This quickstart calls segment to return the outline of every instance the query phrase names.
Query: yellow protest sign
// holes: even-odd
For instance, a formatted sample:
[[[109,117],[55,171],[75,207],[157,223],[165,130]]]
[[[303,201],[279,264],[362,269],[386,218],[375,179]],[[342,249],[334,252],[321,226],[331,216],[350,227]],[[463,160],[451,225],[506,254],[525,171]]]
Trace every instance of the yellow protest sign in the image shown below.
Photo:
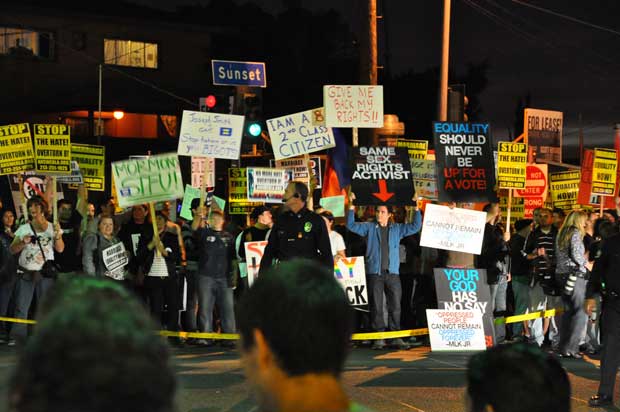
[[[34,124],[33,128],[35,148],[35,171],[47,174],[60,174],[71,175],[71,157],[70,126],[62,124]]]
[[[572,210],[577,203],[581,178],[581,173],[578,169],[573,171],[569,171],[554,173],[550,174],[550,185],[551,199],[554,207],[560,208],[564,210]]]
[[[72,160],[76,161],[79,165],[80,171],[83,177],[84,184],[88,190],[97,191],[105,191],[105,147],[103,146],[80,144],[71,144],[71,154]]]
[[[511,206],[511,217],[510,221],[511,227],[517,220],[524,219],[525,211],[524,198],[514,198],[513,196]],[[504,196],[499,196],[499,204],[501,215],[505,218],[507,216],[508,202],[508,197]]]
[[[261,205],[261,203],[255,202],[249,202],[247,198],[247,172],[245,168],[229,168],[228,171],[229,197],[229,214],[238,214],[245,215],[250,213],[254,207]]]
[[[20,124],[16,124],[0,126],[0,175],[4,175],[18,173],[34,169],[34,155],[29,126],[26,122]]]
[[[416,140],[406,140],[398,139],[395,147],[406,147],[408,150],[409,158],[413,160],[422,160],[426,159],[428,148],[428,141]]]
[[[615,194],[617,159],[617,153],[615,149],[602,149],[596,148],[594,152],[594,159],[592,177],[592,184],[591,193],[596,195],[611,196]]]
[[[498,142],[498,148],[497,175],[499,188],[518,189],[522,189],[526,187],[527,146],[526,144],[509,142]]]

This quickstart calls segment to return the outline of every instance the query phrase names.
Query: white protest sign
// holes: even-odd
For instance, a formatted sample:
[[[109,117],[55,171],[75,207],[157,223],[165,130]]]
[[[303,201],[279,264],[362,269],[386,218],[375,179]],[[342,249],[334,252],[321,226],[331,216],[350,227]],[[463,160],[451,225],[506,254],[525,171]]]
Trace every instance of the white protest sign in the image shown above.
[[[184,194],[184,190],[178,157],[176,153],[169,153],[141,159],[135,159],[115,162],[111,163],[112,172],[115,183],[119,206],[123,208],[145,203],[163,201],[182,198]]]
[[[438,249],[448,250],[476,254],[480,254],[486,221],[486,213],[473,210],[458,208],[450,208],[446,206],[431,204],[427,204],[425,211],[420,244],[422,246]]]
[[[383,127],[384,122],[383,107],[383,86],[361,85],[324,85],[323,92],[326,125],[329,127],[342,127],[379,128]]]
[[[326,127],[325,124],[323,108],[319,108],[310,110],[276,118],[267,120],[267,124],[276,160],[283,159],[335,147],[336,143],[331,128]]]
[[[244,247],[246,256],[247,270],[248,281],[248,285],[251,286],[256,278],[258,278],[259,271],[261,262],[264,252],[265,248],[269,241],[255,241],[253,242],[245,242]]]
[[[368,296],[366,284],[366,279],[364,261],[364,257],[346,257],[334,262],[334,275],[345,291],[350,304],[353,306],[359,306],[368,305]]]
[[[483,326],[482,313],[477,310],[439,310],[427,309],[426,311],[432,351],[477,351],[486,350],[486,344]]]
[[[201,187],[205,169],[205,165],[208,165],[209,169],[207,174],[206,187],[211,188],[215,186],[215,158],[211,157],[191,157],[191,186],[197,188]]]
[[[241,143],[245,118],[243,116],[204,112],[197,112],[184,110],[183,114],[179,138],[178,154],[188,156],[209,157],[235,160],[239,159]]]
[[[282,198],[290,177],[290,173],[286,170],[280,169],[258,168],[247,167],[247,200],[251,202],[282,203]]]
[[[103,262],[107,270],[105,275],[114,279],[119,280],[124,279],[124,268],[128,262],[128,257],[123,243],[120,242],[102,250]]]

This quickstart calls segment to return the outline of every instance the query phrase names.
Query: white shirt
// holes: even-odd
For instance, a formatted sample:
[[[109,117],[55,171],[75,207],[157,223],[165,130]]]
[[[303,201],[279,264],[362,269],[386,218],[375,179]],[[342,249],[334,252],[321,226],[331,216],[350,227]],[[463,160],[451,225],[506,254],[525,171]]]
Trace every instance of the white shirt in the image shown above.
[[[164,257],[160,256],[157,256],[157,252],[153,259],[153,263],[147,276],[161,277],[165,277],[169,276],[167,266]]]
[[[334,257],[336,256],[338,251],[345,250],[346,250],[346,248],[343,237],[337,232],[333,230],[329,232],[329,236],[331,247],[332,254]]]
[[[48,222],[47,229],[43,232],[37,232],[36,235],[40,240],[36,243],[27,243],[19,256],[18,265],[25,269],[32,271],[40,271],[46,260],[54,260],[54,252],[53,248],[55,235],[52,223]],[[20,239],[27,235],[34,236],[34,234],[29,224],[24,224],[19,227],[15,233],[16,237]],[[40,242],[45,254],[45,259],[42,254],[38,242]]]

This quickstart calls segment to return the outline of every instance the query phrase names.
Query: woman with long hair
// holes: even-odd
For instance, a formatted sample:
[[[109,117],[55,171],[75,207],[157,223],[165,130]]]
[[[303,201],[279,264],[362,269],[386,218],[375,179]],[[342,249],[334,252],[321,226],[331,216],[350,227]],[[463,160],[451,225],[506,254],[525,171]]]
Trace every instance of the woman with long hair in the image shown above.
[[[562,357],[581,358],[579,351],[579,344],[587,322],[587,315],[583,309],[584,305],[587,280],[586,275],[593,265],[587,260],[583,240],[586,232],[587,214],[583,211],[575,210],[568,215],[560,229],[556,241],[556,277],[564,285],[563,289],[562,300],[564,304],[564,312],[562,318],[561,335],[560,339],[559,352]]]

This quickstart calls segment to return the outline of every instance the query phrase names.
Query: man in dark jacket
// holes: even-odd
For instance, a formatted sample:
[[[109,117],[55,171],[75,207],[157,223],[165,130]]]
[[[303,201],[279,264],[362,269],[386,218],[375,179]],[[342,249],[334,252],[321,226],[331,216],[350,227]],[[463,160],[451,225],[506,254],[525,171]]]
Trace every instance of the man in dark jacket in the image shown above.
[[[234,244],[234,237],[228,232],[223,230],[225,219],[223,213],[219,211],[210,211],[209,225],[206,225],[204,211],[197,210],[192,224],[199,254],[197,288],[199,305],[198,320],[198,326],[202,328],[202,332],[210,333],[214,332],[213,323],[213,310],[216,303],[219,311],[223,333],[235,333],[236,328],[235,324],[233,294],[235,257]],[[196,344],[207,346],[213,344],[209,340],[199,339]],[[222,346],[235,346],[233,341],[223,341]]]
[[[530,303],[529,291],[530,271],[530,265],[525,256],[524,250],[526,240],[531,231],[532,220],[528,219],[523,219],[515,222],[515,232],[511,237],[509,244],[511,264],[512,289],[514,294],[515,306],[514,315],[521,315],[526,313]],[[524,340],[525,336],[529,336],[529,328],[527,328],[527,322],[518,322],[512,324],[512,331],[513,337],[517,340]]]

